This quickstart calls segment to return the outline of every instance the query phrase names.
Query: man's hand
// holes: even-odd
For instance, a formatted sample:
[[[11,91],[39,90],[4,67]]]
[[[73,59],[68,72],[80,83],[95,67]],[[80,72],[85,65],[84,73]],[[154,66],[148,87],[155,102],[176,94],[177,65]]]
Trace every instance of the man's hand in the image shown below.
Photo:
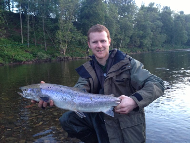
[[[127,114],[133,110],[133,109],[137,107],[137,105],[135,101],[131,98],[127,96],[123,95],[122,94],[119,98],[121,99],[121,103],[117,106],[115,108],[115,112],[122,114]]]
[[[50,100],[49,104],[46,102],[42,100],[40,100],[38,104],[38,107],[43,108],[47,107],[49,105],[51,108],[54,104],[52,100]],[[31,101],[32,103],[36,103],[36,101],[32,100]],[[46,83],[43,81],[41,81],[41,83]]]

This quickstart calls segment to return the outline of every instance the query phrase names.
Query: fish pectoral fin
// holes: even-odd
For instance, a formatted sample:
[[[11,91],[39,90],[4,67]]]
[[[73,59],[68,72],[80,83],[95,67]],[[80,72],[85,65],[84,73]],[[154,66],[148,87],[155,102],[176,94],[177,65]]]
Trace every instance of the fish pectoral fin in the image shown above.
[[[86,117],[83,112],[75,111],[76,114],[81,118],[82,118]]]
[[[112,107],[107,110],[101,111],[104,113],[112,117],[114,117],[113,107]]]

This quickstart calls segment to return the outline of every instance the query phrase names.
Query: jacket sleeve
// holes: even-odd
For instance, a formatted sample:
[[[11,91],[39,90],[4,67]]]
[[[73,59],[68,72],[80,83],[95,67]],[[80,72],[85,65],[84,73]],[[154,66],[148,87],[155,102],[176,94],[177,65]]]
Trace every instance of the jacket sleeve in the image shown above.
[[[158,77],[150,73],[148,70],[144,69],[144,68],[143,64],[138,61],[134,59],[131,60],[131,65],[132,67],[130,73],[131,71],[131,83],[133,87],[137,91],[130,96],[137,104],[139,108],[140,109],[141,109],[145,107],[164,94],[164,84],[162,80]]]
[[[78,88],[79,89],[87,91],[85,92],[90,92],[90,89],[89,80],[81,77],[80,76],[77,82],[74,87]]]

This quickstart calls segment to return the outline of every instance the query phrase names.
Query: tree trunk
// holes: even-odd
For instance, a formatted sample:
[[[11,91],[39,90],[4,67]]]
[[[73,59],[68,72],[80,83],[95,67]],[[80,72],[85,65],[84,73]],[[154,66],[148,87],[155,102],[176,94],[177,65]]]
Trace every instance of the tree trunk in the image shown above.
[[[19,9],[20,13],[20,21],[21,33],[21,42],[23,45],[23,33],[22,22],[22,18],[21,5],[22,1],[20,1],[20,11]]]
[[[47,51],[46,41],[45,28],[45,21],[44,23],[45,16],[45,12],[44,12],[42,21],[43,23],[43,31],[44,39],[44,43],[45,51]],[[45,4],[45,0],[44,1],[44,6]],[[45,10],[44,9],[44,11],[45,11]]]
[[[30,30],[29,23],[29,17],[30,19],[29,14],[29,0],[28,3],[28,14],[27,18],[28,16],[27,21],[27,30],[28,28],[27,35],[27,44],[29,49],[29,41],[30,43],[29,39],[30,33],[29,34]]]
[[[37,42],[36,38],[35,27],[35,19],[33,15],[32,18],[33,23],[32,21],[33,25],[34,37],[35,47],[37,43],[36,40]]]
[[[42,20],[43,24],[43,31],[44,39],[44,43],[45,51],[47,51],[46,41],[45,28],[44,19],[44,15]]]

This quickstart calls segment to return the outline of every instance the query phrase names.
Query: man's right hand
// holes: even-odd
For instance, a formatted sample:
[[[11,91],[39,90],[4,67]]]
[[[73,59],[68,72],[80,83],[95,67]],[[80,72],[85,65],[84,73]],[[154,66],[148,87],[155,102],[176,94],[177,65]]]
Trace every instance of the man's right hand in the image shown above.
[[[47,107],[49,105],[51,108],[54,104],[52,99],[51,101],[50,99],[49,104],[46,102],[42,100],[40,100],[38,104],[38,107],[43,108]],[[36,101],[32,100],[31,101],[32,103],[36,103]],[[43,81],[41,81],[41,83],[46,83]]]

